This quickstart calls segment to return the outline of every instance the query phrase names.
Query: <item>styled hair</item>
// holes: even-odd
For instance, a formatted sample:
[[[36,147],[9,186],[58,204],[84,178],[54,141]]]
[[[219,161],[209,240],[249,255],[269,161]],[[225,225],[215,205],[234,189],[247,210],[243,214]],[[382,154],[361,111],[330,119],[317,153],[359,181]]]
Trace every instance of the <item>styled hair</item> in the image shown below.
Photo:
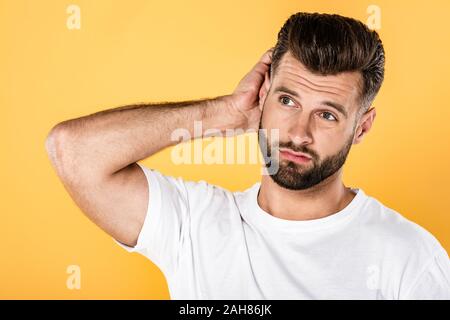
[[[298,12],[289,17],[279,32],[277,42],[272,55],[271,74],[274,75],[282,57],[288,51],[307,68],[310,72],[321,75],[333,75],[348,71],[358,71],[362,76],[362,83],[359,84],[360,90],[359,102],[364,112],[366,111],[379,91],[384,78],[385,53],[382,43],[377,32],[369,29],[366,25],[355,19],[334,14]]]

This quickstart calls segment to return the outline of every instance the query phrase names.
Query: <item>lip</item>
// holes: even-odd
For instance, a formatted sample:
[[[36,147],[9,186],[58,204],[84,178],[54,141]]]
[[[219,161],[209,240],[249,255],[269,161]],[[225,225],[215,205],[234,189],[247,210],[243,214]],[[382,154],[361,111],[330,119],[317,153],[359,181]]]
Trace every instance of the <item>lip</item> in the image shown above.
[[[308,156],[302,153],[299,153],[295,152],[285,149],[279,149],[280,153],[281,156],[286,159],[302,164],[311,161],[311,157]]]

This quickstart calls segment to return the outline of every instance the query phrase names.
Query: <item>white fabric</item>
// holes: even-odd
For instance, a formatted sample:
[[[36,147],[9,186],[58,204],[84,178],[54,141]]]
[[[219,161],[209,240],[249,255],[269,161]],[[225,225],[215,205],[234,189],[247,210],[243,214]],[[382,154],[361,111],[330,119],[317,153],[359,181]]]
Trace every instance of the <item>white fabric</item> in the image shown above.
[[[435,238],[426,230],[364,193],[363,189],[352,189],[356,194],[354,198],[343,210],[324,218],[305,221],[294,221],[277,218],[262,210],[257,203],[260,181],[243,192],[233,192],[204,181],[195,182],[164,175],[157,171],[140,165],[148,180],[150,193],[147,215],[135,247],[131,248],[115,240],[121,246],[130,252],[139,252],[158,266],[167,278],[171,299],[450,299],[450,263],[447,253]]]

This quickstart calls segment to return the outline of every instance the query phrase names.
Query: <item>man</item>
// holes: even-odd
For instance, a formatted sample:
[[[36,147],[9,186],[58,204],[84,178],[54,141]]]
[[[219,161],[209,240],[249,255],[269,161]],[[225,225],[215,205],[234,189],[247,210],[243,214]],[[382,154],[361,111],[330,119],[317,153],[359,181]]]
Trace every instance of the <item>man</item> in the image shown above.
[[[68,192],[85,214],[127,250],[139,252],[151,260],[165,273],[172,299],[450,299],[450,271],[448,255],[436,239],[427,231],[358,189],[343,186],[341,170],[352,145],[360,143],[372,126],[376,113],[371,105],[381,86],[384,75],[384,49],[378,35],[359,21],[337,15],[310,13],[298,13],[291,16],[279,32],[276,46],[267,51],[231,94],[211,99],[154,105],[133,105],[108,110],[60,123],[51,130],[46,145],[51,161]],[[200,138],[208,129],[267,129],[258,142],[268,151],[266,169],[276,164],[278,170],[262,176],[261,181],[242,192],[232,192],[204,181],[196,182],[163,175],[136,162],[179,142],[170,140],[171,133],[178,128],[187,128],[193,138]],[[194,120],[202,121],[203,133],[194,131]],[[278,130],[278,138],[271,138],[270,130]]]

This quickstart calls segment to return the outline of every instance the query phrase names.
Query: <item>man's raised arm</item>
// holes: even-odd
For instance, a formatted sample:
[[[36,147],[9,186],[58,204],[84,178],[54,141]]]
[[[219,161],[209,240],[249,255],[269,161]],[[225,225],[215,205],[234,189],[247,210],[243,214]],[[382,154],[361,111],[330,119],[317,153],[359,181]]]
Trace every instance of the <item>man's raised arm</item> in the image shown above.
[[[171,134],[175,129],[182,128],[189,130],[192,138],[200,138],[194,127],[194,121],[202,121],[202,133],[210,128],[222,130],[240,128],[244,129],[257,127],[260,115],[259,101],[263,92],[261,88],[269,68],[271,50],[269,50],[246,76],[241,81],[233,94],[218,97],[213,99],[145,105],[132,105],[103,111],[57,124],[50,132],[46,141],[46,148],[53,166],[68,192],[75,202],[88,217],[101,228],[116,239],[129,246],[135,246],[144,221],[149,197],[149,191],[145,175],[136,163],[167,147],[182,141],[171,141]]]

